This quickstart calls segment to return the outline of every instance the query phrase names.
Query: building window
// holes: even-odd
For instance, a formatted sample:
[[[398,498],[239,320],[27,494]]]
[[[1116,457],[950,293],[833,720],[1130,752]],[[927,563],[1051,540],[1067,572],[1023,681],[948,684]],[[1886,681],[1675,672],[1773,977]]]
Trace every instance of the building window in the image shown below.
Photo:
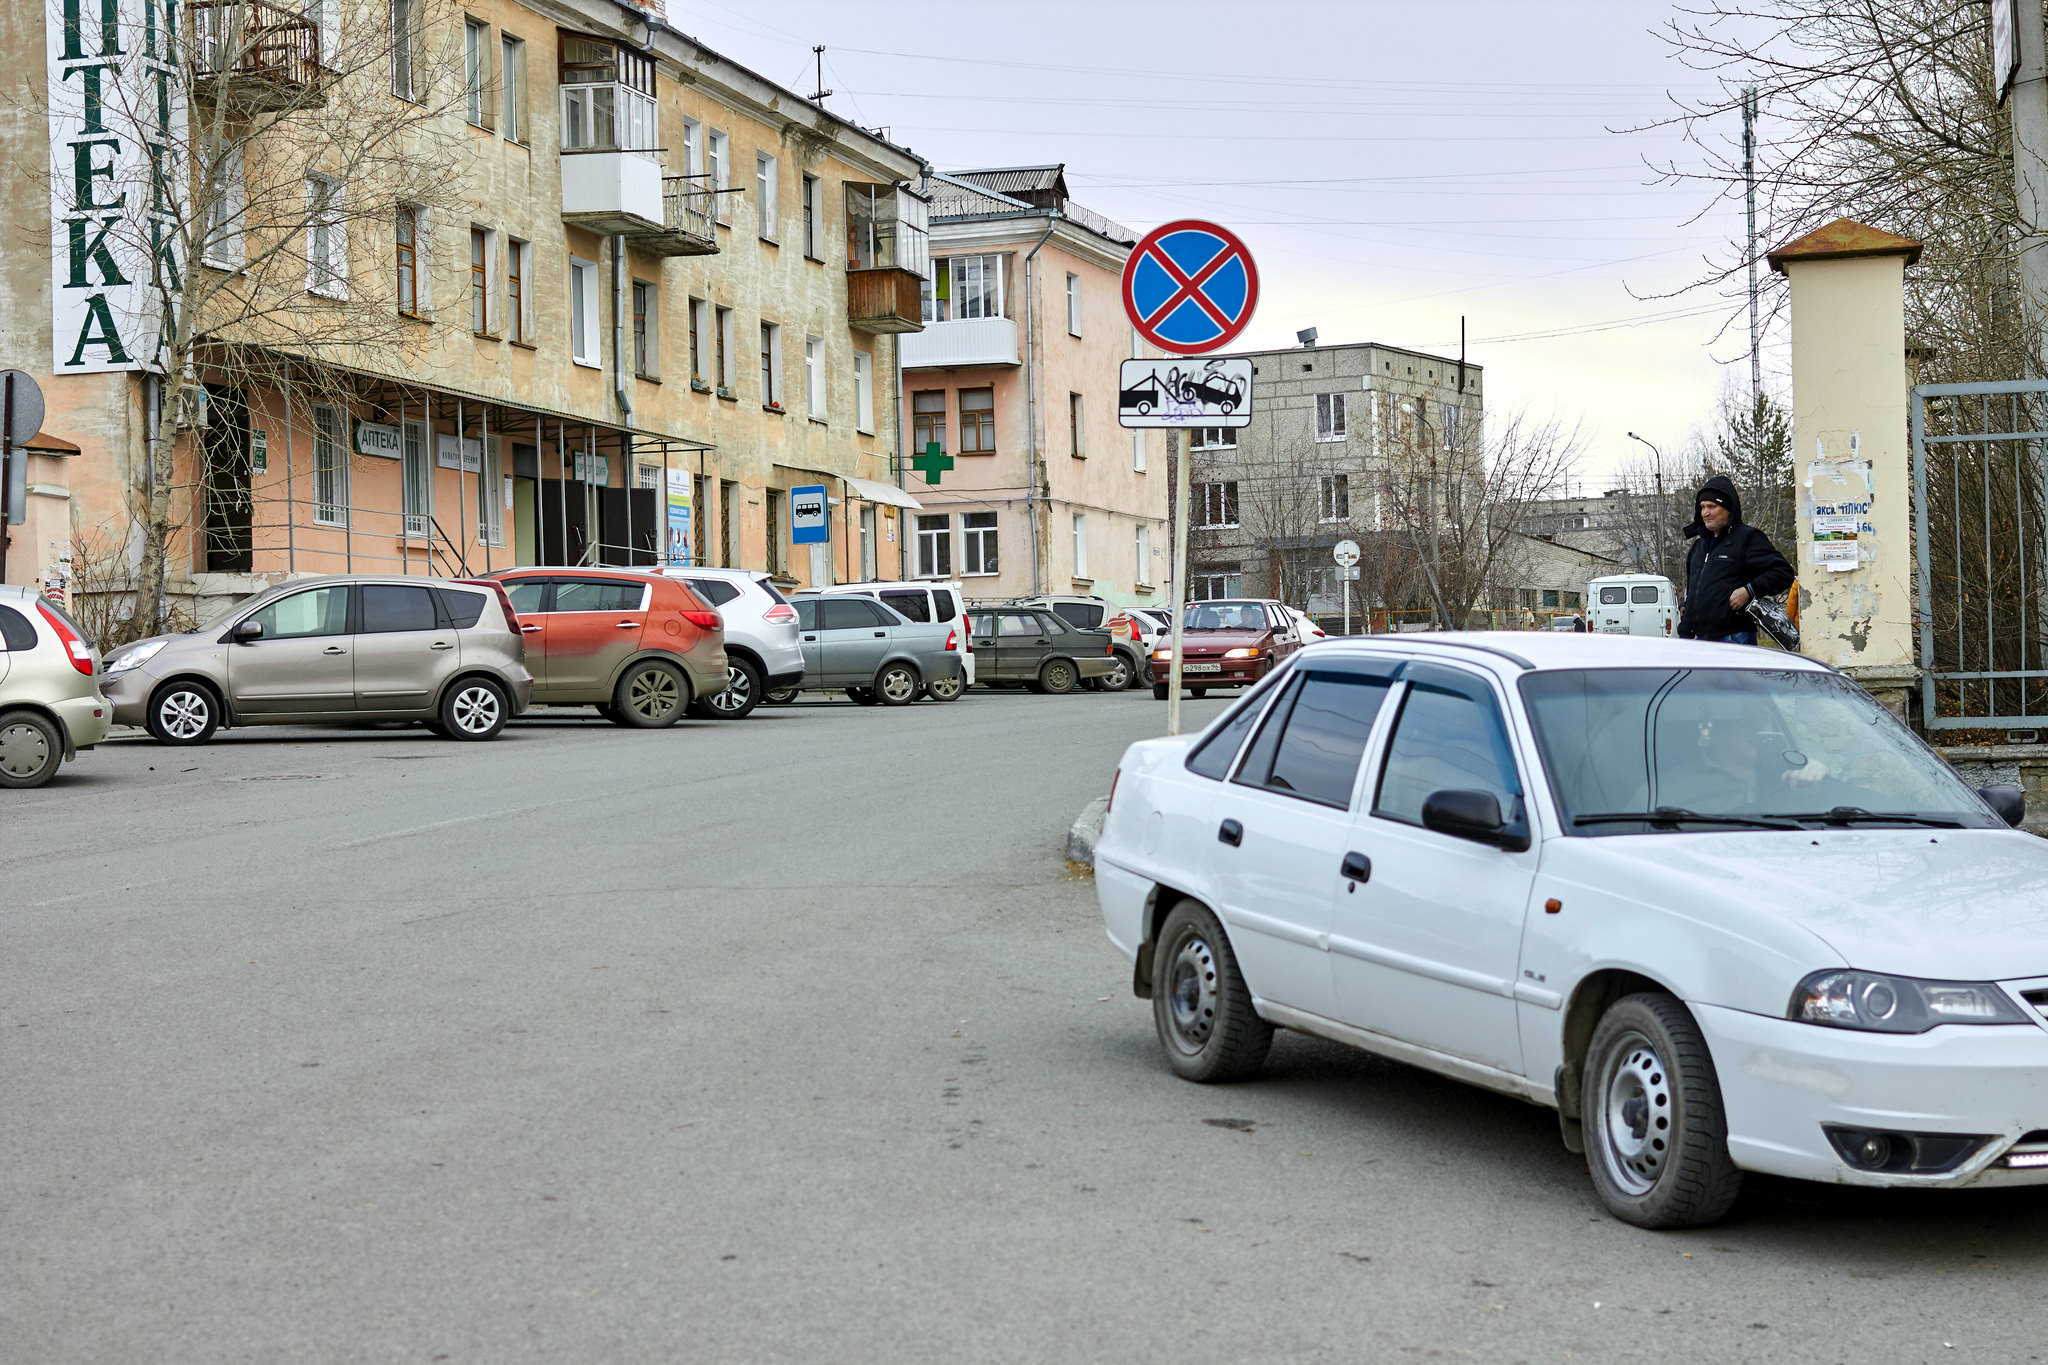
[[[1214,450],[1235,449],[1237,444],[1236,432],[1234,428],[1210,427],[1194,428],[1192,443],[1192,450]]]
[[[1342,441],[1346,439],[1346,394],[1316,394],[1316,441]]]
[[[504,544],[503,516],[505,497],[505,483],[502,470],[502,437],[490,436],[485,441],[477,480],[478,538],[480,544],[501,548]]]
[[[527,293],[527,282],[530,268],[531,244],[517,239],[509,241],[507,255],[506,324],[507,334],[513,341],[526,342],[531,340],[532,328]]]
[[[963,389],[958,392],[958,404],[960,415],[960,454],[994,454],[996,449],[993,388]]]
[[[707,147],[706,183],[714,192],[730,189],[730,139],[726,133],[713,129],[708,132]],[[712,196],[712,215],[715,222],[722,224],[728,223],[727,202],[730,195],[715,192]]]
[[[1449,403],[1440,406],[1440,419],[1443,430],[1443,445],[1446,450],[1457,450],[1461,448],[1462,436],[1462,417],[1463,409],[1461,404]]]
[[[1239,598],[1243,596],[1241,572],[1231,571],[1191,573],[1187,593],[1190,600],[1214,600]]]
[[[1142,473],[1147,470],[1147,451],[1146,432],[1141,429],[1134,429],[1132,433],[1133,441],[1133,470]]]
[[[821,193],[819,177],[804,175],[802,179],[803,251],[806,256],[815,259],[821,259]]]
[[[657,287],[651,283],[636,280],[632,284],[632,354],[635,375],[652,379],[658,376],[658,302]]]
[[[570,258],[570,325],[572,358],[576,363],[591,366],[599,365],[597,270],[595,263]]]
[[[706,326],[708,306],[704,300],[691,298],[688,302],[689,347],[690,371],[693,381],[708,382],[703,360],[703,334]]]
[[[518,143],[528,142],[526,110],[526,76],[525,41],[505,35],[501,43],[500,101],[501,109],[501,132],[506,139]]]
[[[427,457],[425,428],[423,422],[407,421],[403,424],[401,450],[402,511],[404,517],[405,535],[425,537],[430,534],[429,490],[430,466]]]
[[[716,308],[716,351],[717,387],[731,397],[735,349],[734,320],[732,308]]]
[[[658,111],[653,58],[622,44],[564,34],[559,49],[558,70],[561,110],[561,146],[566,150],[623,150],[653,160],[658,148]]]
[[[780,358],[780,325],[764,322],[760,325],[760,368],[762,401],[765,406],[780,408],[781,396],[779,382]]]
[[[1319,519],[1324,522],[1340,522],[1349,520],[1350,514],[1348,491],[1348,476],[1343,474],[1321,476],[1319,498]]]
[[[913,453],[924,454],[935,442],[942,454],[946,450],[945,434],[946,395],[944,391],[918,391],[913,394]]]
[[[347,261],[346,225],[343,215],[343,187],[339,181],[316,173],[309,173],[306,180],[307,212],[306,242],[307,260],[307,290],[341,299],[346,297]]]
[[[787,495],[783,490],[770,489],[766,491],[765,507],[767,556],[767,568],[770,573],[779,574],[786,572],[786,562],[783,541],[783,528],[786,523],[785,508]]]
[[[315,431],[314,476],[315,521],[321,525],[347,526],[348,469],[341,416],[333,407],[315,406],[312,413]]]
[[[1073,576],[1080,578],[1089,578],[1087,547],[1087,516],[1083,513],[1075,513],[1072,518],[1073,548]]]
[[[1070,392],[1070,427],[1071,455],[1076,458],[1085,458],[1085,430],[1082,395]]]
[[[420,45],[419,20],[417,0],[392,0],[391,56],[392,60],[392,93],[399,98],[414,102],[419,85],[418,54]]]
[[[418,212],[412,206],[398,205],[395,216],[395,262],[397,289],[397,312],[408,317],[419,317],[418,284]]]
[[[816,337],[806,337],[804,355],[806,399],[808,416],[816,421],[826,418],[826,377],[823,339]]]
[[[1150,554],[1149,527],[1142,522],[1135,526],[1135,559],[1134,584],[1150,584]]]
[[[935,262],[925,301],[925,321],[967,320],[1003,316],[1001,255],[989,255],[957,256]]]
[[[996,575],[999,571],[997,528],[997,514],[993,511],[964,513],[962,517],[963,576]]]
[[[472,302],[472,330],[475,335],[486,336],[491,335],[490,284],[489,258],[491,232],[486,229],[473,227],[470,234],[470,275]]]
[[[224,270],[234,270],[244,264],[243,221],[245,206],[245,188],[242,149],[236,147],[216,150],[210,169],[213,177],[212,192],[204,205],[201,259],[205,264]]]
[[[488,127],[489,103],[489,26],[469,19],[465,24],[464,69],[464,90],[466,118],[470,124],[480,127]]]
[[[1238,486],[1236,481],[1200,483],[1193,489],[1195,509],[1194,525],[1199,528],[1235,527],[1239,525]]]
[[[755,185],[759,238],[775,242],[778,228],[777,162],[775,157],[763,152],[757,154],[756,181]]]
[[[926,578],[951,577],[951,535],[949,514],[935,515],[920,515],[916,517],[916,576]]]
[[[856,350],[854,356],[855,399],[856,403],[856,427],[861,433],[873,434],[875,427],[872,354]]]
[[[1074,273],[1066,273],[1066,282],[1067,323],[1070,334],[1077,337],[1082,335],[1080,277]]]

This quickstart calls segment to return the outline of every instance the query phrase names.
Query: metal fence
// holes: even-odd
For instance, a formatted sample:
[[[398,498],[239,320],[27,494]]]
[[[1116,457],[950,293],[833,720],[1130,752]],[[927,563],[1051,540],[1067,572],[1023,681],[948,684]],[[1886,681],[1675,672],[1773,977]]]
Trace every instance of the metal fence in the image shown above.
[[[2048,381],[1917,385],[1912,391],[1911,420],[1919,658],[1922,674],[1922,715],[1927,729],[2038,728],[2048,724],[2048,661],[2043,655],[2045,589],[2042,447]]]

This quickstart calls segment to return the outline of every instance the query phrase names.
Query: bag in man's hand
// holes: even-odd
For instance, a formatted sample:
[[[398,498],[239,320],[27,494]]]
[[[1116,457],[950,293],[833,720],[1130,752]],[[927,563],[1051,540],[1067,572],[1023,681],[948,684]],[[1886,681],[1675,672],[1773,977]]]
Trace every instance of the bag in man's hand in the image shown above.
[[[1788,652],[1798,652],[1801,638],[1799,627],[1791,620],[1779,601],[1753,597],[1745,609],[1759,629]]]

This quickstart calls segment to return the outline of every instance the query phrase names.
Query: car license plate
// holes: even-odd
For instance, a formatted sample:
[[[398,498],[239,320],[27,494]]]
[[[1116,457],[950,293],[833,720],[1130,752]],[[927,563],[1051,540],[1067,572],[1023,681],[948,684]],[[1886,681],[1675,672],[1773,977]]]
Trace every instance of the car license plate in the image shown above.
[[[1185,674],[1219,674],[1222,670],[1222,665],[1218,663],[1184,663],[1181,670]]]

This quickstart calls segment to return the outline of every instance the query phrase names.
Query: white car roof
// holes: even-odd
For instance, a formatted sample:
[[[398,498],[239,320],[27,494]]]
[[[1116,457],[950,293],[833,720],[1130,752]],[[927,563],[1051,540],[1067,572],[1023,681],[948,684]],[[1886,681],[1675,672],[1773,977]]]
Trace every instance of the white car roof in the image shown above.
[[[1803,656],[1759,647],[1619,634],[1538,631],[1417,633],[1334,638],[1305,647],[1303,658],[1348,653],[1396,654],[1507,664],[1512,668],[1555,669],[1582,668],[1760,668],[1823,672],[1829,668]]]

